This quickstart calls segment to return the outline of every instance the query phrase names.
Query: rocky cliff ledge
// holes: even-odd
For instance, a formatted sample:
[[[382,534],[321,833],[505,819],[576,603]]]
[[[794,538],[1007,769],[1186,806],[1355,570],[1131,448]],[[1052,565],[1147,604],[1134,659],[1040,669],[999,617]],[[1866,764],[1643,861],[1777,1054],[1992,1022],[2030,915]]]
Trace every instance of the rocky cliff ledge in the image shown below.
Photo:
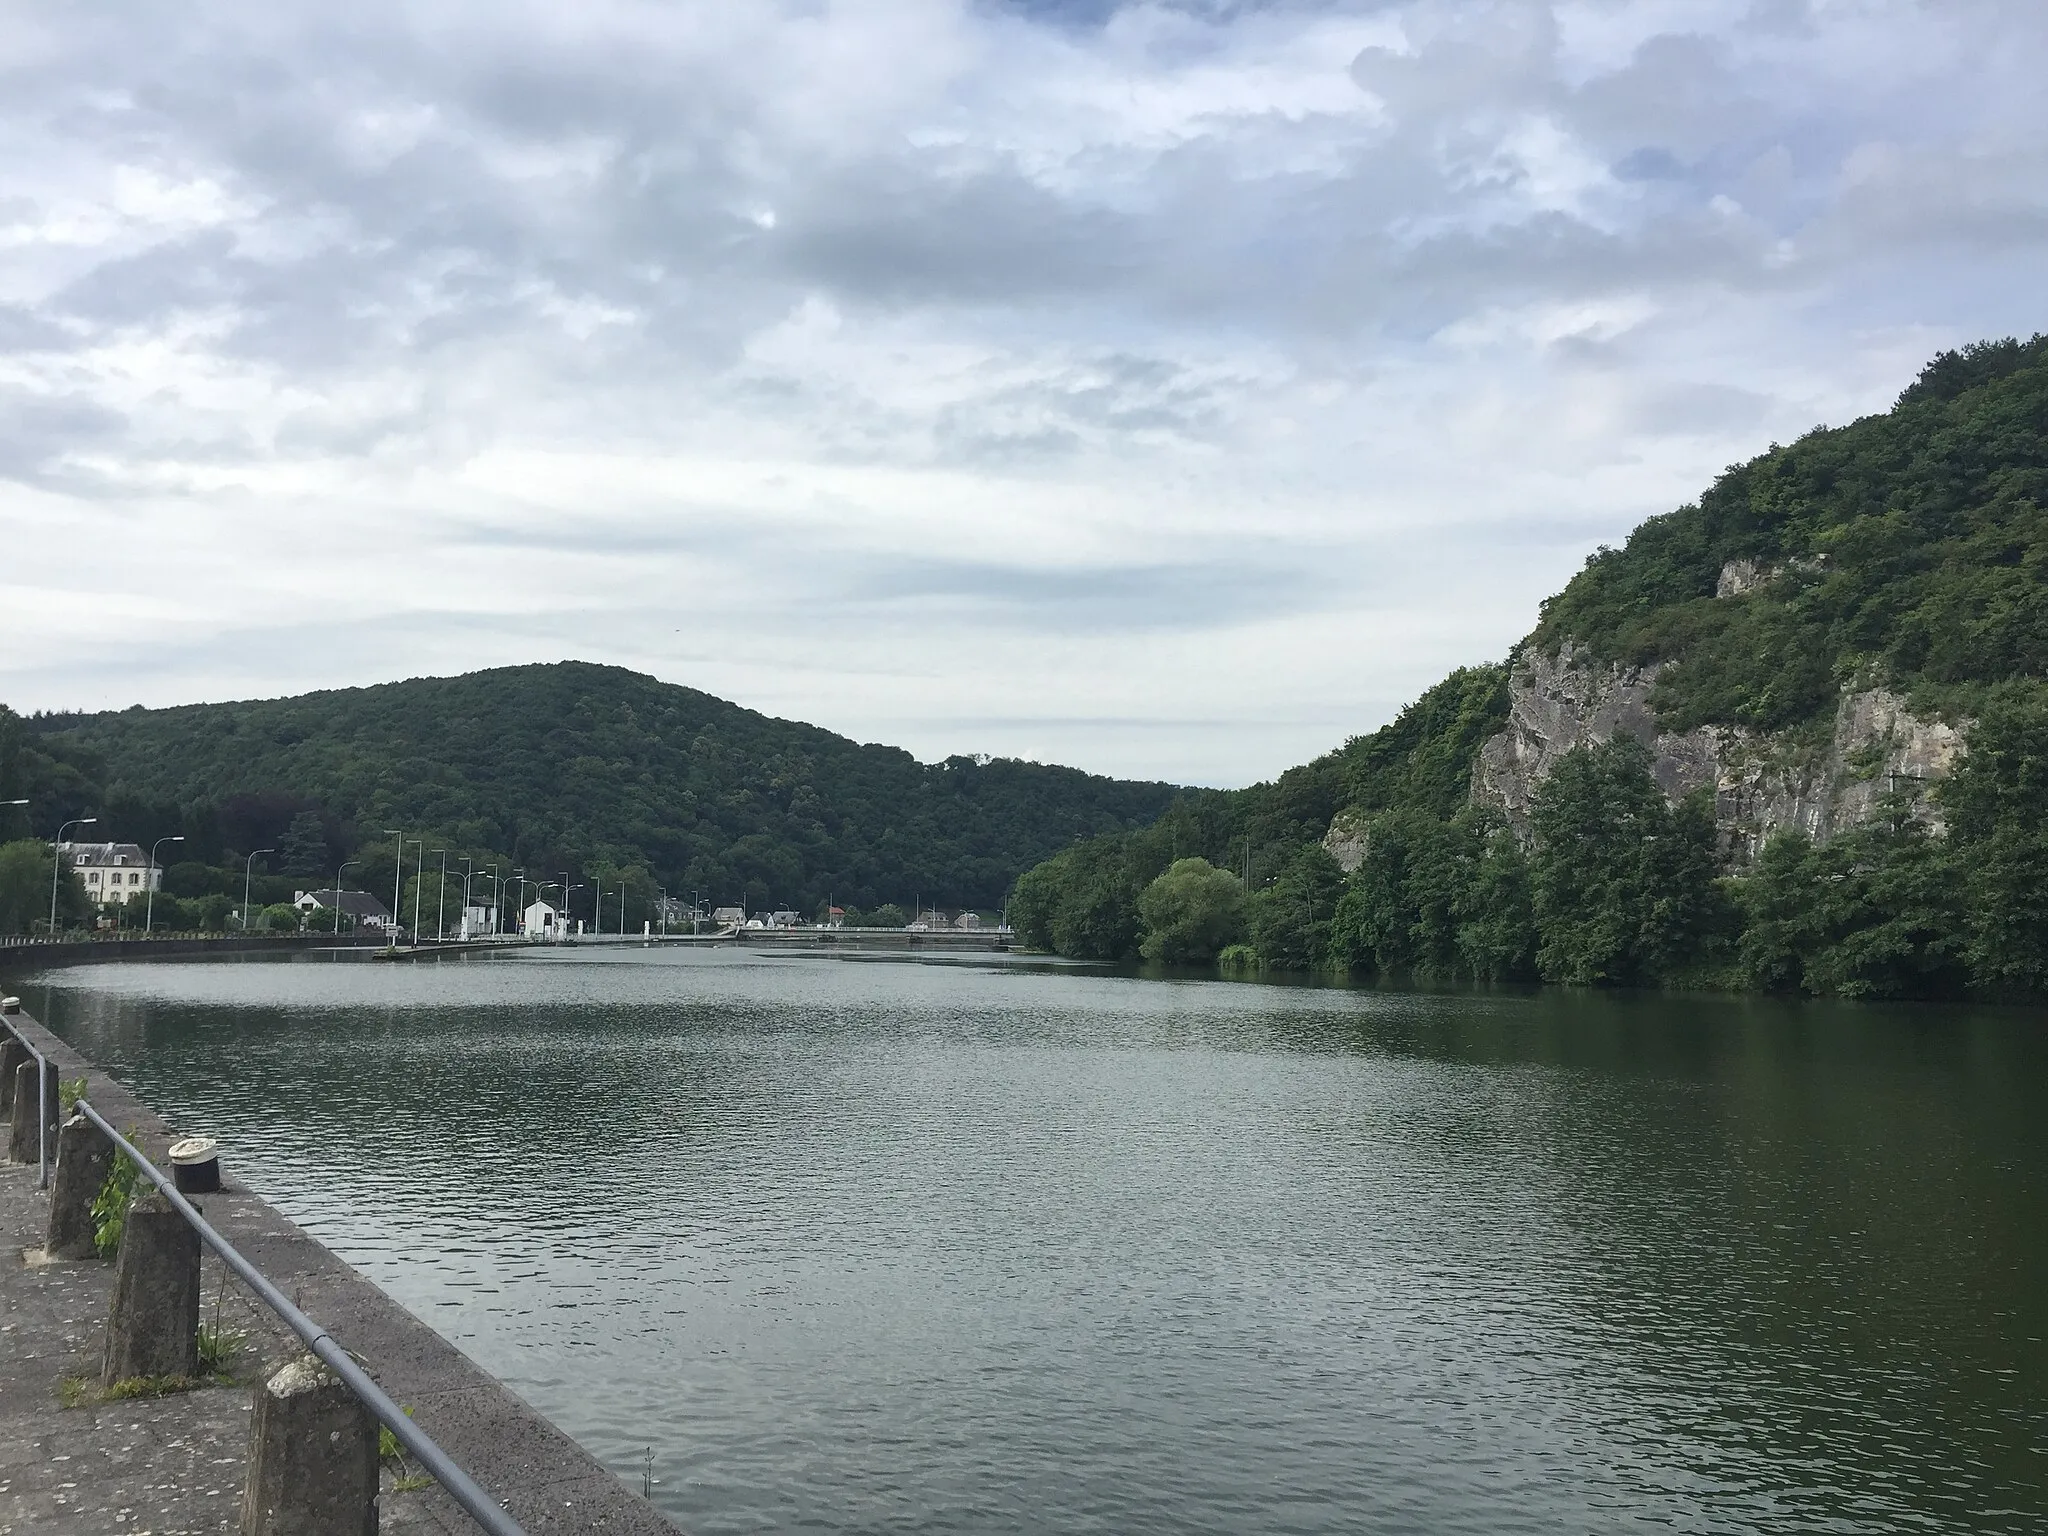
[[[1882,688],[1843,693],[1826,747],[1716,725],[1683,732],[1661,731],[1649,701],[1660,666],[1630,668],[1601,664],[1568,646],[1553,654],[1523,656],[1511,671],[1508,727],[1485,743],[1474,766],[1474,800],[1500,806],[1517,825],[1525,824],[1533,791],[1563,754],[1582,744],[1602,742],[1623,731],[1650,746],[1657,783],[1673,801],[1700,787],[1712,787],[1726,854],[1735,864],[1748,863],[1772,833],[1796,826],[1819,842],[1868,818],[1891,785],[1920,789],[1947,776],[1962,748],[1959,731],[1947,724],[1914,716],[1899,696]],[[1939,807],[1922,797],[1917,813],[1939,831]]]

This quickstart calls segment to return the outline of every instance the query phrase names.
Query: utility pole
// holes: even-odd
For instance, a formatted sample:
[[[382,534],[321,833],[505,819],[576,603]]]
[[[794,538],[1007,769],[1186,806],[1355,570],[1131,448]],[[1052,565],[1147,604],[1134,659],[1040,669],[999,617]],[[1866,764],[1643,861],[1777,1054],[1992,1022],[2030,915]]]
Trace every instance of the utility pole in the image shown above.
[[[436,939],[438,944],[443,941],[445,912],[445,893],[447,869],[446,864],[447,854],[444,849],[438,853],[442,861],[440,871],[439,894],[437,910],[437,930]]]

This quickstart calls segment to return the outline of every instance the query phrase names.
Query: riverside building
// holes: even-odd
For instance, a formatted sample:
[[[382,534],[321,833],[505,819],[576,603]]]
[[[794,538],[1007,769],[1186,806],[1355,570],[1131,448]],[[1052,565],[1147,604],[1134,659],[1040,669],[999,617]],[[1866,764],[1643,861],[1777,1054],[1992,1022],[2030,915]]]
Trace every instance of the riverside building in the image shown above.
[[[130,899],[160,888],[161,866],[153,866],[141,846],[131,843],[67,843],[59,844],[59,854],[76,873],[91,900],[99,904],[124,904]]]

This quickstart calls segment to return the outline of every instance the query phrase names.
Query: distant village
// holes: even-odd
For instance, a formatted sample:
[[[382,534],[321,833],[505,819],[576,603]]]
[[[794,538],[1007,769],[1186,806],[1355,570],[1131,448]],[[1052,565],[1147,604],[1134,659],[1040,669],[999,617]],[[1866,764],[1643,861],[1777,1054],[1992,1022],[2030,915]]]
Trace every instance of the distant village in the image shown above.
[[[814,917],[786,907],[749,913],[742,905],[698,906],[666,895],[655,901],[655,915],[644,924],[648,934],[709,936],[792,929],[925,932],[1002,931],[1000,916],[971,910],[949,910],[915,904],[909,915],[890,905],[864,916],[833,904]],[[119,921],[106,911],[140,901],[147,906],[160,887],[164,870],[138,843],[59,843],[59,857],[76,873],[90,901],[101,909],[103,926]],[[555,943],[584,935],[585,924],[546,900],[535,899],[512,921],[492,905],[477,905],[462,896],[456,909],[437,912],[435,937],[456,942],[511,935]],[[398,936],[405,928],[373,892],[330,888],[294,891],[292,904],[307,927]],[[243,922],[243,910],[235,910],[234,921]]]

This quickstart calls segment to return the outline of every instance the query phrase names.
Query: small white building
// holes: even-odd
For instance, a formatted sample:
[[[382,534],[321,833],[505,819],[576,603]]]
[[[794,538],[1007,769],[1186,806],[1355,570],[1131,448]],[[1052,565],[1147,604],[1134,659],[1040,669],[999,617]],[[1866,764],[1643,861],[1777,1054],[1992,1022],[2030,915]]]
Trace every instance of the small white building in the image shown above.
[[[139,845],[128,843],[83,844],[66,842],[59,845],[59,854],[77,874],[91,900],[99,904],[124,904],[132,898],[160,888],[161,866],[152,866],[147,855]]]
[[[374,895],[364,891],[326,889],[295,892],[293,905],[308,916],[316,911],[339,909],[356,929],[390,932],[394,927],[388,912]]]
[[[551,942],[558,942],[568,935],[568,922],[564,915],[547,902],[536,900],[523,913],[522,931],[527,938]]]
[[[473,905],[465,907],[459,922],[459,932],[463,940],[475,939],[491,932],[491,908]]]
[[[721,929],[730,928],[737,929],[746,923],[746,917],[743,908],[732,906],[714,908],[711,919],[714,926]]]

